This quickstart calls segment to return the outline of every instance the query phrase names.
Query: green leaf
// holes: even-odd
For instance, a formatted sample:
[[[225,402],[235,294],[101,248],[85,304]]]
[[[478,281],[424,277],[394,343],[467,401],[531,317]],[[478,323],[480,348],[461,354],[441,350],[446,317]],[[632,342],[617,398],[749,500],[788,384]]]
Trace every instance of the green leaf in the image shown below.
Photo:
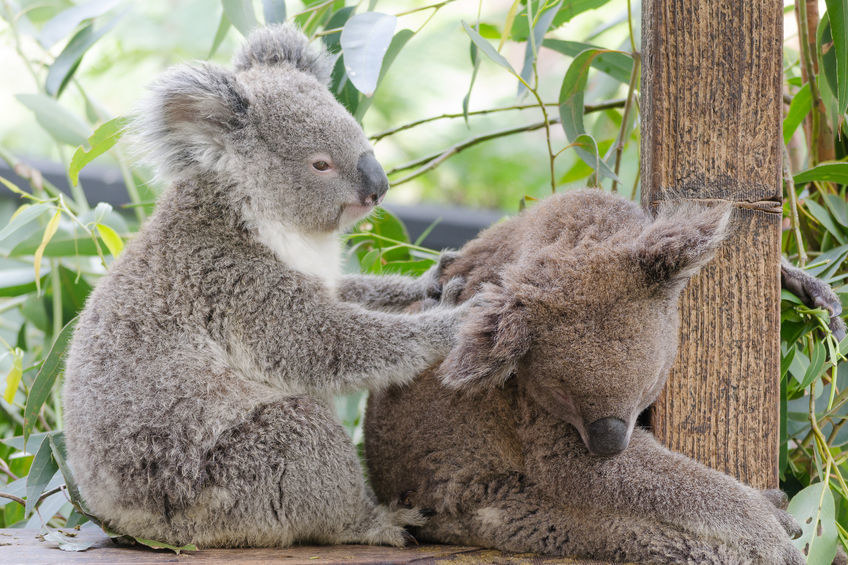
[[[579,156],[596,171],[604,176],[618,180],[616,176],[606,163],[597,156],[597,146],[593,138],[580,138],[586,133],[583,120],[584,109],[583,96],[587,81],[588,71],[594,58],[600,54],[611,51],[593,48],[582,52],[575,57],[565,75],[561,87],[559,97],[559,110],[562,126],[570,143],[574,145]]]
[[[523,64],[520,75],[524,81],[529,84],[531,81],[533,73],[533,67],[542,44],[544,36],[547,32],[557,14],[557,10],[561,2],[556,3],[537,17],[536,22],[533,28],[532,41],[529,36],[525,46],[525,52]],[[523,83],[519,82],[518,91],[518,95],[520,96],[527,90]]]
[[[222,0],[222,6],[227,17],[232,24],[243,36],[247,37],[252,30],[259,26],[258,21],[254,12],[252,0]]]
[[[123,249],[124,244],[120,236],[110,227],[104,224],[98,223],[96,227],[99,234],[104,243],[114,257],[118,257]]]
[[[286,21],[286,9],[285,0],[263,0],[263,16],[266,25],[277,23],[282,23]]]
[[[335,12],[328,21],[326,25],[326,29],[332,29],[343,28],[345,24],[354,12],[355,6],[348,6]],[[341,30],[337,32],[325,35],[321,38],[328,51],[333,54],[337,53],[341,50],[340,41]]]
[[[87,515],[88,510],[80,494],[77,484],[67,463],[67,452],[64,432],[51,432],[47,437],[54,458],[65,482],[71,502]]]
[[[206,59],[211,59],[217,51],[227,34],[232,24],[227,17],[226,12],[222,12],[218,27],[214,36],[213,41]]]
[[[829,212],[823,207],[811,199],[804,199],[803,204],[814,218],[822,224],[828,232],[842,244],[847,243],[845,235],[842,234],[842,231],[833,220]]]
[[[810,361],[810,363],[802,379],[799,384],[801,388],[806,388],[820,377],[827,357],[826,349],[822,342],[818,341],[814,345]]]
[[[115,26],[124,15],[120,14],[95,32],[93,24],[89,24],[75,34],[49,68],[45,83],[45,91],[52,96],[59,97],[76,71],[85,53],[92,46]]]
[[[89,128],[83,121],[52,98],[42,94],[16,94],[15,98],[34,113],[37,121],[46,131],[58,141],[69,145],[76,146],[83,145],[90,132]]]
[[[831,50],[835,56],[836,62],[836,74],[837,84],[835,90],[837,101],[837,113],[842,116],[848,108],[848,34],[848,8],[844,0],[826,0],[827,12],[831,27],[833,46]]]
[[[572,19],[575,16],[588,10],[596,8],[606,4],[610,0],[567,0],[558,11],[551,26],[552,29],[556,29]],[[511,27],[511,39],[521,42],[526,41],[529,35],[529,31],[528,20],[526,16],[526,9],[523,9],[519,16],[515,18],[514,22]],[[539,4],[538,0],[533,0],[533,14],[539,9]]]
[[[78,185],[79,174],[82,169],[97,157],[101,155],[110,149],[120,140],[130,119],[123,117],[116,117],[104,123],[97,128],[87,140],[90,149],[86,150],[83,146],[78,147],[71,160],[69,167],[68,174],[74,186]]]
[[[46,358],[42,364],[32,385],[25,405],[24,416],[23,435],[26,440],[32,430],[43,405],[49,396],[59,374],[63,368],[65,355],[78,318],[74,318],[71,322],[64,326],[55,339]]]
[[[783,122],[783,134],[784,144],[788,144],[794,133],[812,109],[812,101],[809,84],[805,83],[803,87],[798,91],[792,99],[787,115]]]
[[[77,5],[62,11],[45,24],[38,36],[38,41],[45,49],[49,49],[57,42],[71,33],[81,23],[104,14],[119,4],[122,0],[95,0]]]
[[[22,296],[35,291],[37,287],[34,277],[34,273],[31,267],[16,269],[8,269],[3,271],[2,281],[0,281],[0,297],[4,298]],[[49,274],[44,274],[41,279],[38,286],[42,285]]]
[[[348,79],[356,88],[366,96],[372,96],[377,86],[384,58],[392,41],[397,21],[396,16],[375,12],[367,12],[352,16],[345,24],[340,35],[340,44],[344,53],[344,64]]]
[[[49,441],[42,441],[40,446],[32,462],[26,483],[26,494],[27,492],[25,511],[25,517],[29,517],[35,508],[36,503],[38,499],[43,492],[45,487],[58,469],[58,466],[53,457],[51,447]]]
[[[827,181],[842,184],[848,184],[848,163],[844,162],[826,162],[809,169],[804,170],[797,173],[793,177],[795,184],[804,184],[815,181]]]
[[[23,351],[19,349],[15,349],[11,354],[13,359],[12,366],[7,374],[5,382],[6,384],[3,398],[8,403],[12,403],[22,378],[22,374]]]
[[[793,497],[788,506],[788,511],[796,520],[802,529],[802,535],[791,542],[804,554],[808,564],[830,564],[836,554],[837,532],[835,521],[835,506],[832,493],[825,483],[819,482],[805,488]]]
[[[508,61],[496,51],[492,45],[464,22],[462,22],[463,27],[476,47],[485,54],[491,60],[504,68],[517,77],[517,74]]]
[[[193,544],[189,544],[182,546],[176,546],[161,542],[143,538],[133,537],[139,543],[153,549],[168,549],[179,555],[181,551],[197,551],[197,547]]]
[[[842,226],[848,227],[848,201],[844,198],[834,194],[824,194],[823,196],[825,203],[833,216]]]
[[[18,208],[18,209],[9,222],[0,232],[0,241],[2,241],[14,233],[23,226],[36,219],[47,211],[53,208],[47,204],[42,203],[31,205],[25,204]]]
[[[591,62],[591,66],[626,84],[629,83],[633,62],[632,57],[626,53],[613,51],[598,54]],[[555,39],[545,39],[541,45],[570,57],[575,57],[582,52],[588,49],[603,49],[591,44]]]

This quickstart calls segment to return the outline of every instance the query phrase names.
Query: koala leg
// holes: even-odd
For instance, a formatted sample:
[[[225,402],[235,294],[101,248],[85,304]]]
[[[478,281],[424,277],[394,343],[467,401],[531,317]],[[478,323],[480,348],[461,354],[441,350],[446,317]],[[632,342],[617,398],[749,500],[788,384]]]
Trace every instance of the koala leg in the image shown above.
[[[723,564],[756,563],[764,565],[803,564],[803,560],[774,560],[743,556],[733,549],[715,540],[701,539],[673,526],[639,516],[628,516],[591,509],[562,505],[512,476],[491,476],[487,481],[466,485],[467,498],[452,512],[437,512],[419,532],[424,540],[477,545],[515,552],[531,552],[548,555],[591,558],[607,561],[642,562],[669,564]]]
[[[411,537],[404,529],[404,525],[419,525],[424,522],[418,511],[405,509],[398,511],[377,505],[374,495],[367,486],[353,445],[327,405],[313,397],[302,395],[283,398],[257,407],[241,424],[223,432],[209,457],[206,469],[208,487],[197,504],[172,520],[172,525],[184,524],[191,533],[188,538],[200,547],[286,546],[296,542],[385,544],[403,547]]]

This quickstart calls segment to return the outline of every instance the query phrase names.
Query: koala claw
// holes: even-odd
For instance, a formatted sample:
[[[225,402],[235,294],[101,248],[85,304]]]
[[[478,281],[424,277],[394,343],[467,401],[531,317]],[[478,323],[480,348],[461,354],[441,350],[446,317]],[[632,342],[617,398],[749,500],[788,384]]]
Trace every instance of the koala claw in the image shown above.
[[[794,266],[784,258],[781,264],[781,276],[782,286],[796,295],[806,305],[811,308],[821,308],[827,310],[830,314],[830,321],[829,326],[836,339],[840,341],[846,336],[846,328],[845,321],[839,316],[842,312],[842,305],[839,299],[828,284],[818,279],[802,269]]]

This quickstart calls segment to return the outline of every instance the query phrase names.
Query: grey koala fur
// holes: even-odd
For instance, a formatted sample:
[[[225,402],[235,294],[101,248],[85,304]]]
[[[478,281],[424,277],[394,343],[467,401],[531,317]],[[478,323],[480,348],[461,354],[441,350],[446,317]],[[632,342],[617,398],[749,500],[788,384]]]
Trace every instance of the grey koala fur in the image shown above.
[[[478,295],[461,329],[459,342],[443,363],[427,370],[412,384],[371,394],[365,420],[366,457],[370,479],[379,500],[430,509],[433,515],[413,534],[427,541],[494,547],[501,550],[651,563],[804,564],[804,559],[789,539],[801,531],[784,509],[787,497],[778,491],[759,491],[661,446],[648,431],[635,427],[636,418],[658,395],[677,352],[679,294],[689,278],[710,259],[723,238],[730,211],[728,207],[666,206],[654,220],[636,204],[594,189],[555,195],[516,217],[488,229],[462,249],[442,277],[463,276],[467,282],[460,299]]]
[[[442,291],[439,279],[450,256],[420,278],[340,275],[338,232],[372,211],[387,189],[387,180],[358,124],[325,88],[330,61],[295,28],[276,26],[253,33],[235,59],[234,72],[211,64],[182,65],[163,74],[140,112],[135,133],[171,185],[159,200],[156,211],[91,294],[75,330],[66,368],[65,423],[69,461],[89,509],[116,532],[178,544],[194,543],[200,546],[284,546],[295,542],[403,544],[410,538],[403,526],[423,523],[419,511],[379,506],[364,479],[354,448],[328,403],[333,394],[406,382],[450,351],[464,307],[452,307],[449,296],[462,287]],[[418,315],[399,311],[411,303],[442,294],[443,303]]]

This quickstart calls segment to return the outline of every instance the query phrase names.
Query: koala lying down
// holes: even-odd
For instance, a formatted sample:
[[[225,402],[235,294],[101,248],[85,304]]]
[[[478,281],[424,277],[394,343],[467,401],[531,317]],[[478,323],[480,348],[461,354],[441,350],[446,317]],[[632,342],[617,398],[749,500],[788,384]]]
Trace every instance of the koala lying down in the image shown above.
[[[515,218],[492,227],[464,248],[442,276],[467,278],[461,301],[480,289],[462,328],[459,342],[442,365],[422,373],[412,386],[395,387],[370,395],[365,424],[366,452],[370,479],[379,500],[432,509],[435,513],[414,534],[427,541],[478,545],[512,551],[642,562],[801,564],[805,561],[789,539],[801,530],[783,508],[787,499],[780,491],[759,491],[661,446],[650,433],[634,426],[638,415],[656,399],[675,357],[678,338],[678,296],[690,277],[709,260],[723,238],[730,211],[726,207],[662,209],[655,220],[632,202],[594,190],[558,194]]]

